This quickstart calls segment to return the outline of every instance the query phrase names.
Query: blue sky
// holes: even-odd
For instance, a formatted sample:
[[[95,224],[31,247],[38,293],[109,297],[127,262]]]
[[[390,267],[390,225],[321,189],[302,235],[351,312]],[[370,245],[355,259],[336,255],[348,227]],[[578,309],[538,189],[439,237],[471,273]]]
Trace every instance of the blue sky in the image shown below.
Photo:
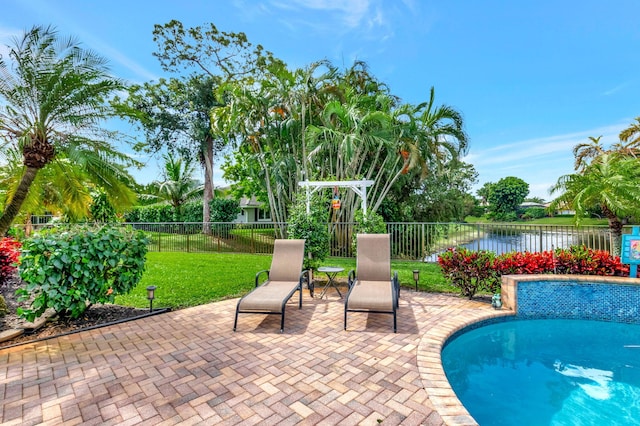
[[[245,32],[252,43],[261,44],[292,67],[303,67],[316,60],[327,59],[344,68],[359,59],[368,63],[371,71],[406,102],[418,103],[427,99],[430,86],[435,86],[437,103],[449,104],[462,112],[472,148],[466,160],[474,165],[479,173],[479,185],[513,175],[530,184],[530,195],[550,199],[548,189],[560,176],[573,171],[572,147],[592,136],[603,136],[603,142],[614,143],[619,132],[640,115],[640,0],[438,0],[180,0],[129,1],[116,0],[3,0],[0,9],[0,53],[11,37],[36,24],[55,25],[62,34],[76,35],[83,43],[109,59],[114,74],[136,84],[166,76],[153,56],[152,26],[176,19],[188,27],[212,22],[223,31]],[[156,158],[150,158],[144,171],[133,173],[143,183],[159,178]]]

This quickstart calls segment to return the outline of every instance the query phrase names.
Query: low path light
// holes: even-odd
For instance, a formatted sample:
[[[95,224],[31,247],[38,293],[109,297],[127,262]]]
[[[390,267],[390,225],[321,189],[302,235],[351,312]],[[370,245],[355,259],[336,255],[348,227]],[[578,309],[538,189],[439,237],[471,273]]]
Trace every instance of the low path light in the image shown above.
[[[418,288],[418,285],[420,270],[413,270],[413,278],[415,282],[415,289],[417,292]]]
[[[151,285],[153,286],[147,286],[147,298],[149,301],[150,305],[149,312],[153,312],[152,311],[153,300],[155,299],[155,294],[156,286]]]

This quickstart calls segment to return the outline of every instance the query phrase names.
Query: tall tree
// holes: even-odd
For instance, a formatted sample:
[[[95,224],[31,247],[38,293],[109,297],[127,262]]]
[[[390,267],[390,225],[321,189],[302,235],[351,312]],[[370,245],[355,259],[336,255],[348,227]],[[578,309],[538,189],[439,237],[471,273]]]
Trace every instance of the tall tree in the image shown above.
[[[489,203],[489,198],[491,193],[492,187],[495,184],[491,182],[485,182],[482,187],[477,190],[476,193],[480,198],[481,204],[484,205],[488,205]]]
[[[254,45],[248,41],[246,34],[220,31],[213,23],[185,29],[181,21],[173,20],[165,24],[154,26],[153,37],[158,46],[158,51],[154,53],[164,70],[175,73],[187,72],[188,76],[172,80],[174,86],[179,86],[181,82],[183,92],[182,106],[172,102],[167,109],[158,104],[152,106],[165,110],[163,115],[155,118],[167,119],[146,121],[144,113],[141,122],[162,132],[167,130],[171,133],[175,128],[186,132],[192,145],[188,148],[190,153],[201,161],[204,171],[204,187],[203,214],[205,223],[210,221],[210,202],[214,195],[213,169],[216,152],[222,149],[227,138],[214,132],[210,117],[211,111],[222,105],[212,96],[219,84],[259,75],[263,67],[277,60],[260,45]],[[160,89],[160,98],[175,99],[180,92],[175,90],[169,85],[170,94]],[[171,144],[171,139],[151,139],[156,146],[162,143]],[[204,232],[210,232],[205,224]]]
[[[197,160],[204,168],[204,195],[203,212],[205,232],[209,229],[207,224],[210,220],[210,201],[215,194],[213,178],[214,154],[224,148],[223,139],[212,132],[211,110],[223,104],[216,100],[214,93],[220,82],[219,76],[195,75],[187,78],[160,79],[158,83],[149,82],[142,85],[135,85],[130,88],[127,99],[116,98],[113,103],[121,116],[140,126],[145,134],[146,142],[138,148],[149,153],[166,150],[173,155],[177,153],[182,157]]]
[[[223,166],[226,176],[237,180],[242,179],[245,185],[262,186],[276,222],[286,220],[287,209],[298,189],[298,180],[351,180],[370,179],[376,182],[367,195],[373,212],[379,207],[400,176],[415,168],[420,168],[420,177],[466,152],[467,142],[460,114],[450,107],[435,105],[433,89],[429,101],[417,106],[405,105],[398,107],[398,99],[390,93],[387,87],[369,74],[365,63],[358,62],[344,72],[339,72],[328,63],[314,64],[307,70],[290,71],[284,67],[268,67],[264,80],[236,86],[229,94],[229,107],[217,110],[219,123],[230,134],[236,135],[239,147],[234,156],[234,163]],[[351,192],[341,193],[340,220],[351,221],[360,200]],[[318,68],[327,72],[315,72]]]
[[[510,176],[501,179],[491,186],[491,190],[489,196],[489,201],[491,205],[492,211],[496,219],[502,220],[514,217],[518,206],[522,203],[529,192],[529,185],[523,180],[519,178]]]
[[[625,219],[630,216],[640,217],[640,194],[637,183],[640,178],[640,165],[637,159],[632,157],[622,156],[614,152],[601,155],[579,173],[561,176],[551,190],[551,194],[558,193],[558,197],[551,202],[550,209],[569,208],[575,210],[575,221],[578,226],[583,218],[594,206],[599,206],[608,220],[613,239],[613,252],[619,254],[621,234]]]
[[[24,169],[15,190],[8,198],[0,219],[0,235],[6,233],[22,206],[38,173],[55,159],[63,156],[73,163],[83,162],[83,155],[89,151],[97,153],[88,164],[92,175],[105,189],[116,191],[123,186],[109,188],[110,184],[120,181],[117,175],[123,169],[112,165],[130,165],[134,162],[128,157],[114,149],[110,141],[118,136],[114,133],[105,131],[101,125],[103,120],[110,117],[112,112],[107,101],[116,91],[123,89],[123,84],[110,75],[105,59],[90,50],[82,48],[76,38],[61,38],[53,27],[35,26],[20,38],[13,39],[14,44],[9,47],[8,60],[0,56],[0,136],[20,151],[23,157]]]

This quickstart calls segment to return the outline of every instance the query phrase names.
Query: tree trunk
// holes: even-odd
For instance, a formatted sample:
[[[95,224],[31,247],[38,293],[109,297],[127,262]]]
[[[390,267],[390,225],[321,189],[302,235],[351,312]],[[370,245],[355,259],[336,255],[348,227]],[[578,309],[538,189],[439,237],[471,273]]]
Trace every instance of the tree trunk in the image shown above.
[[[23,175],[15,192],[6,206],[4,211],[0,217],[0,237],[6,234],[14,220],[20,211],[21,207],[40,168],[25,166],[25,170]]]
[[[611,242],[612,246],[610,251],[615,257],[620,255],[622,235],[623,223],[612,210],[610,210],[608,206],[602,205],[601,207],[604,215],[608,219],[610,231],[612,236],[612,240]]]
[[[209,235],[211,234],[210,218],[211,218],[210,206],[209,202],[213,199],[214,193],[213,168],[213,163],[214,149],[213,151],[214,142],[212,136],[207,136],[205,141],[203,153],[204,163],[204,183],[203,206],[203,233]]]

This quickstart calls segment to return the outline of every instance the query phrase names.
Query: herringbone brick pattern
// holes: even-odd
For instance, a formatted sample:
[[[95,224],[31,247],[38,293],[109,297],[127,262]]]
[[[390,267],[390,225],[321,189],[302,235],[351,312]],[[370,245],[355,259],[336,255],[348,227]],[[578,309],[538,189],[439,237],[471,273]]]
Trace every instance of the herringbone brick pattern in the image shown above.
[[[439,346],[433,343],[433,335],[424,343],[422,337],[440,321],[446,324],[439,338],[443,339],[459,324],[466,324],[472,319],[495,315],[488,305],[455,297],[402,290],[397,334],[393,334],[391,315],[349,313],[349,331],[343,331],[343,304],[334,294],[323,300],[312,299],[305,293],[301,311],[293,301],[288,304],[284,334],[279,333],[279,316],[240,315],[237,332],[231,332],[237,299],[186,309],[0,351],[0,423],[8,425],[62,424],[129,425],[138,424],[161,425],[183,424],[228,425],[292,425],[297,424],[320,425],[435,425],[468,422],[464,409],[451,410],[452,403],[442,399],[438,387],[447,388],[446,380],[438,380]],[[425,386],[436,394],[436,403],[447,409],[447,419],[440,416]],[[437,352],[437,356],[420,353],[418,349]]]

